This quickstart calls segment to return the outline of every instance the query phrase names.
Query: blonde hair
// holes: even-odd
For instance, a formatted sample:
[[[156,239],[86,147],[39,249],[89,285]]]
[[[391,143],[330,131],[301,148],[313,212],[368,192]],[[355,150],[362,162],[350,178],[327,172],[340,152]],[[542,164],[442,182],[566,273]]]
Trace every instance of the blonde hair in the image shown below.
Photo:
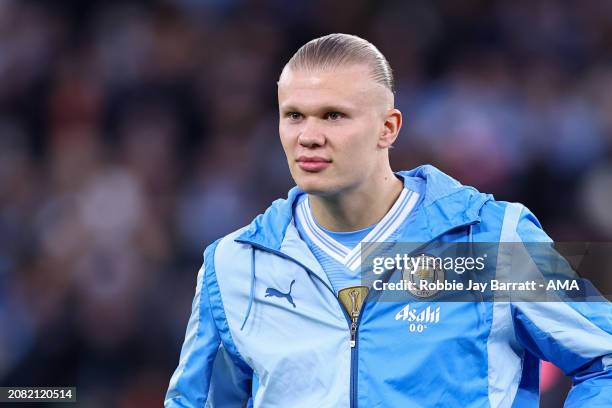
[[[301,47],[290,59],[286,66],[293,70],[309,70],[328,69],[355,64],[365,64],[370,67],[372,79],[379,83],[394,93],[395,89],[393,76],[391,68],[386,58],[375,46],[366,40],[354,35],[334,33],[310,41]]]

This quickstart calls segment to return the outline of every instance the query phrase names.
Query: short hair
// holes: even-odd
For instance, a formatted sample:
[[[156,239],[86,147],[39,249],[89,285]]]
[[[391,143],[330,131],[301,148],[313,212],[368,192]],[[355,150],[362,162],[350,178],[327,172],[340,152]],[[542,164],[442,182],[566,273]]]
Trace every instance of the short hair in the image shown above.
[[[372,79],[379,83],[394,93],[395,87],[391,68],[386,58],[373,44],[364,39],[354,35],[335,33],[311,40],[300,48],[290,59],[286,66],[293,70],[303,69],[307,70],[328,69],[355,64],[365,64],[370,67]]]

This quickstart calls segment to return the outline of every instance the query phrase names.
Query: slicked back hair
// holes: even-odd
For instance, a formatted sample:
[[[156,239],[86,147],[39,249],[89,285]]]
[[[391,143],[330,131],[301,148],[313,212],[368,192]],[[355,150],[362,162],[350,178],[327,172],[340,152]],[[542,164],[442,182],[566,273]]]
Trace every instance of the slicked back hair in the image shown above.
[[[372,44],[366,40],[354,35],[335,33],[311,40],[300,48],[289,61],[286,66],[293,70],[302,70],[313,71],[321,69],[329,69],[356,64],[364,64],[370,67],[372,79],[379,83],[394,93],[395,91],[393,75],[389,63],[382,53]]]

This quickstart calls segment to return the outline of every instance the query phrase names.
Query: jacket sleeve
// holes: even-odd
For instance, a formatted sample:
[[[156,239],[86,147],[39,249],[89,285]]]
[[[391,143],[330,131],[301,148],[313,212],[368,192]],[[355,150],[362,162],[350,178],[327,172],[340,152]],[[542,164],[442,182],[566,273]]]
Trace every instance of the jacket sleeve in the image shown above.
[[[213,315],[210,296],[206,281],[207,273],[214,273],[212,261],[215,246],[207,248],[204,255],[205,261],[198,273],[195,295],[193,300],[191,314],[187,326],[185,338],[180,355],[179,364],[171,378],[164,402],[164,408],[193,407],[213,407],[217,408],[242,407],[246,406],[250,393],[250,382],[252,375],[236,365],[231,355],[224,346],[223,342]]]
[[[512,312],[517,340],[530,352],[537,357],[551,362],[572,378],[573,386],[565,402],[565,408],[584,407],[612,407],[612,305],[602,297],[596,301],[575,301],[541,302],[533,301],[512,303]],[[542,230],[538,220],[525,208],[521,206],[516,229],[517,238],[526,245],[530,243],[543,243],[537,248],[542,248],[552,241]],[[534,260],[538,269],[546,277],[569,276],[567,270],[571,269],[567,263],[564,269],[559,262],[547,262],[544,257]]]

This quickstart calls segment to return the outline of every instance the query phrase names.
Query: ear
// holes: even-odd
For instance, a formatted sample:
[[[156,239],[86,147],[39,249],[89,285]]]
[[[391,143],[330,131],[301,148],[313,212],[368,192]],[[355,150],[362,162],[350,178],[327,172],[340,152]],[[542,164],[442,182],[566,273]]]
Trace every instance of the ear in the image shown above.
[[[397,138],[402,124],[402,113],[397,109],[389,109],[385,115],[384,120],[382,132],[378,140],[378,147],[382,149],[390,148]]]

